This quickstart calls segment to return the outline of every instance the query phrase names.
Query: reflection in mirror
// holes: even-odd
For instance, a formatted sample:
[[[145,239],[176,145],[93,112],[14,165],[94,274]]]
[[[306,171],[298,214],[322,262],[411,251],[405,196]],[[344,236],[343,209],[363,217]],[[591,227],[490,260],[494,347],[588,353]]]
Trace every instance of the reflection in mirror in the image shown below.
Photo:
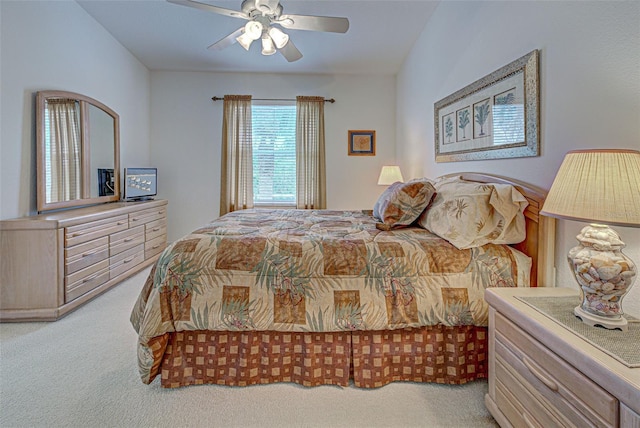
[[[63,201],[79,199],[81,195],[81,159],[82,153],[80,129],[80,109],[78,100],[63,98],[50,99],[45,102],[45,191],[46,203],[53,203]]]
[[[38,163],[37,167],[38,183],[37,193],[38,211],[57,209],[119,200],[119,117],[115,112],[96,100],[82,95],[63,91],[42,91],[37,94],[37,135]]]
[[[105,177],[108,181],[103,184],[102,193],[99,178],[100,170],[108,170],[113,171],[114,159],[114,147],[113,142],[115,137],[114,135],[113,118],[104,111],[93,105],[89,105],[89,149],[90,167],[89,172],[90,194],[92,198],[103,196],[114,193],[113,184],[110,179]]]

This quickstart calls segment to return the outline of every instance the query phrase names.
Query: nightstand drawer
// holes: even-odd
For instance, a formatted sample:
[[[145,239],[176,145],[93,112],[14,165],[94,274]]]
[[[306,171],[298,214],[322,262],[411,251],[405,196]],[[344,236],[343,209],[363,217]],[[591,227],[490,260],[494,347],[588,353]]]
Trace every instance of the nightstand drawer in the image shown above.
[[[534,427],[545,428],[550,427],[571,426],[572,424],[561,415],[547,400],[542,397],[537,396],[527,389],[521,381],[517,379],[513,372],[513,368],[505,365],[498,356],[496,363],[496,402],[513,426]]]
[[[600,387],[583,374],[568,364],[500,314],[496,313],[495,321],[496,339],[495,352],[497,357],[504,364],[509,366],[523,379],[524,383],[544,397],[568,419],[578,426],[615,426],[618,420],[618,400]]]

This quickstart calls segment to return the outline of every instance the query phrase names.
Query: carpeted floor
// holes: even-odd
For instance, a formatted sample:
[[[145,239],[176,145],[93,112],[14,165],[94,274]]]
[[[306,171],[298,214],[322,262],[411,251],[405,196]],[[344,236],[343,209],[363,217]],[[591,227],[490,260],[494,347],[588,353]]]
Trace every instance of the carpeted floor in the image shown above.
[[[161,389],[158,378],[150,385],[143,385],[139,379],[136,366],[136,335],[129,322],[129,313],[148,273],[147,269],[59,321],[52,323],[0,323],[0,427],[324,427],[498,427],[483,405],[487,382],[476,382],[462,386],[448,386],[428,384],[397,383],[373,390],[327,386],[307,388],[292,384],[265,385],[240,388],[217,386],[197,386],[171,390]]]

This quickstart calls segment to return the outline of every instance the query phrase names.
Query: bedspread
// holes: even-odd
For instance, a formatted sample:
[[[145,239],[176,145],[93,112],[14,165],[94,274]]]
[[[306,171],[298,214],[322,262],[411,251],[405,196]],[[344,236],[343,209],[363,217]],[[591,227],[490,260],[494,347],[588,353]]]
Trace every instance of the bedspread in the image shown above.
[[[138,358],[141,377],[146,384],[153,379],[169,332],[190,330],[230,330],[319,332],[365,330],[387,330],[434,325],[487,325],[488,308],[482,294],[486,287],[529,286],[530,258],[510,247],[491,244],[461,251],[425,229],[414,227],[385,231],[376,229],[375,219],[368,213],[359,211],[299,210],[264,210],[256,209],[229,213],[173,243],[165,250],[153,268],[131,314],[131,321],[139,336]]]

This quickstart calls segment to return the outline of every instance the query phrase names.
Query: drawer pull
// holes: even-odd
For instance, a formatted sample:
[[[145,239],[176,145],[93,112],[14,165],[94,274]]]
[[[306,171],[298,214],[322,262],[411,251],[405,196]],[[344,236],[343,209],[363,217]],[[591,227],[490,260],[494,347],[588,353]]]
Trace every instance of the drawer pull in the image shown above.
[[[121,221],[117,222],[117,225],[122,225],[126,224],[126,221]]]
[[[158,245],[154,245],[152,248],[152,250],[155,249],[159,248],[161,245],[162,244],[156,244]]]
[[[132,256],[124,260],[123,263],[125,264],[130,262],[134,259],[135,259],[136,256],[134,256],[136,255]]]
[[[130,238],[126,238],[125,237],[124,242],[130,242],[135,238],[131,237]]]
[[[527,357],[523,357],[522,362],[533,375],[552,391],[557,392],[559,388],[558,387],[557,383],[547,377],[539,371]]]
[[[101,273],[102,272],[98,272],[98,273],[92,275],[82,280],[84,281],[81,282],[86,283],[98,277]]]
[[[82,255],[83,258],[86,257],[93,255],[101,251],[101,249],[98,249],[96,250],[84,253]]]
[[[139,219],[134,217],[135,218],[130,219],[134,222],[139,220]]]
[[[152,232],[156,232],[160,230],[160,229],[161,228],[157,227],[153,229],[152,228]]]

